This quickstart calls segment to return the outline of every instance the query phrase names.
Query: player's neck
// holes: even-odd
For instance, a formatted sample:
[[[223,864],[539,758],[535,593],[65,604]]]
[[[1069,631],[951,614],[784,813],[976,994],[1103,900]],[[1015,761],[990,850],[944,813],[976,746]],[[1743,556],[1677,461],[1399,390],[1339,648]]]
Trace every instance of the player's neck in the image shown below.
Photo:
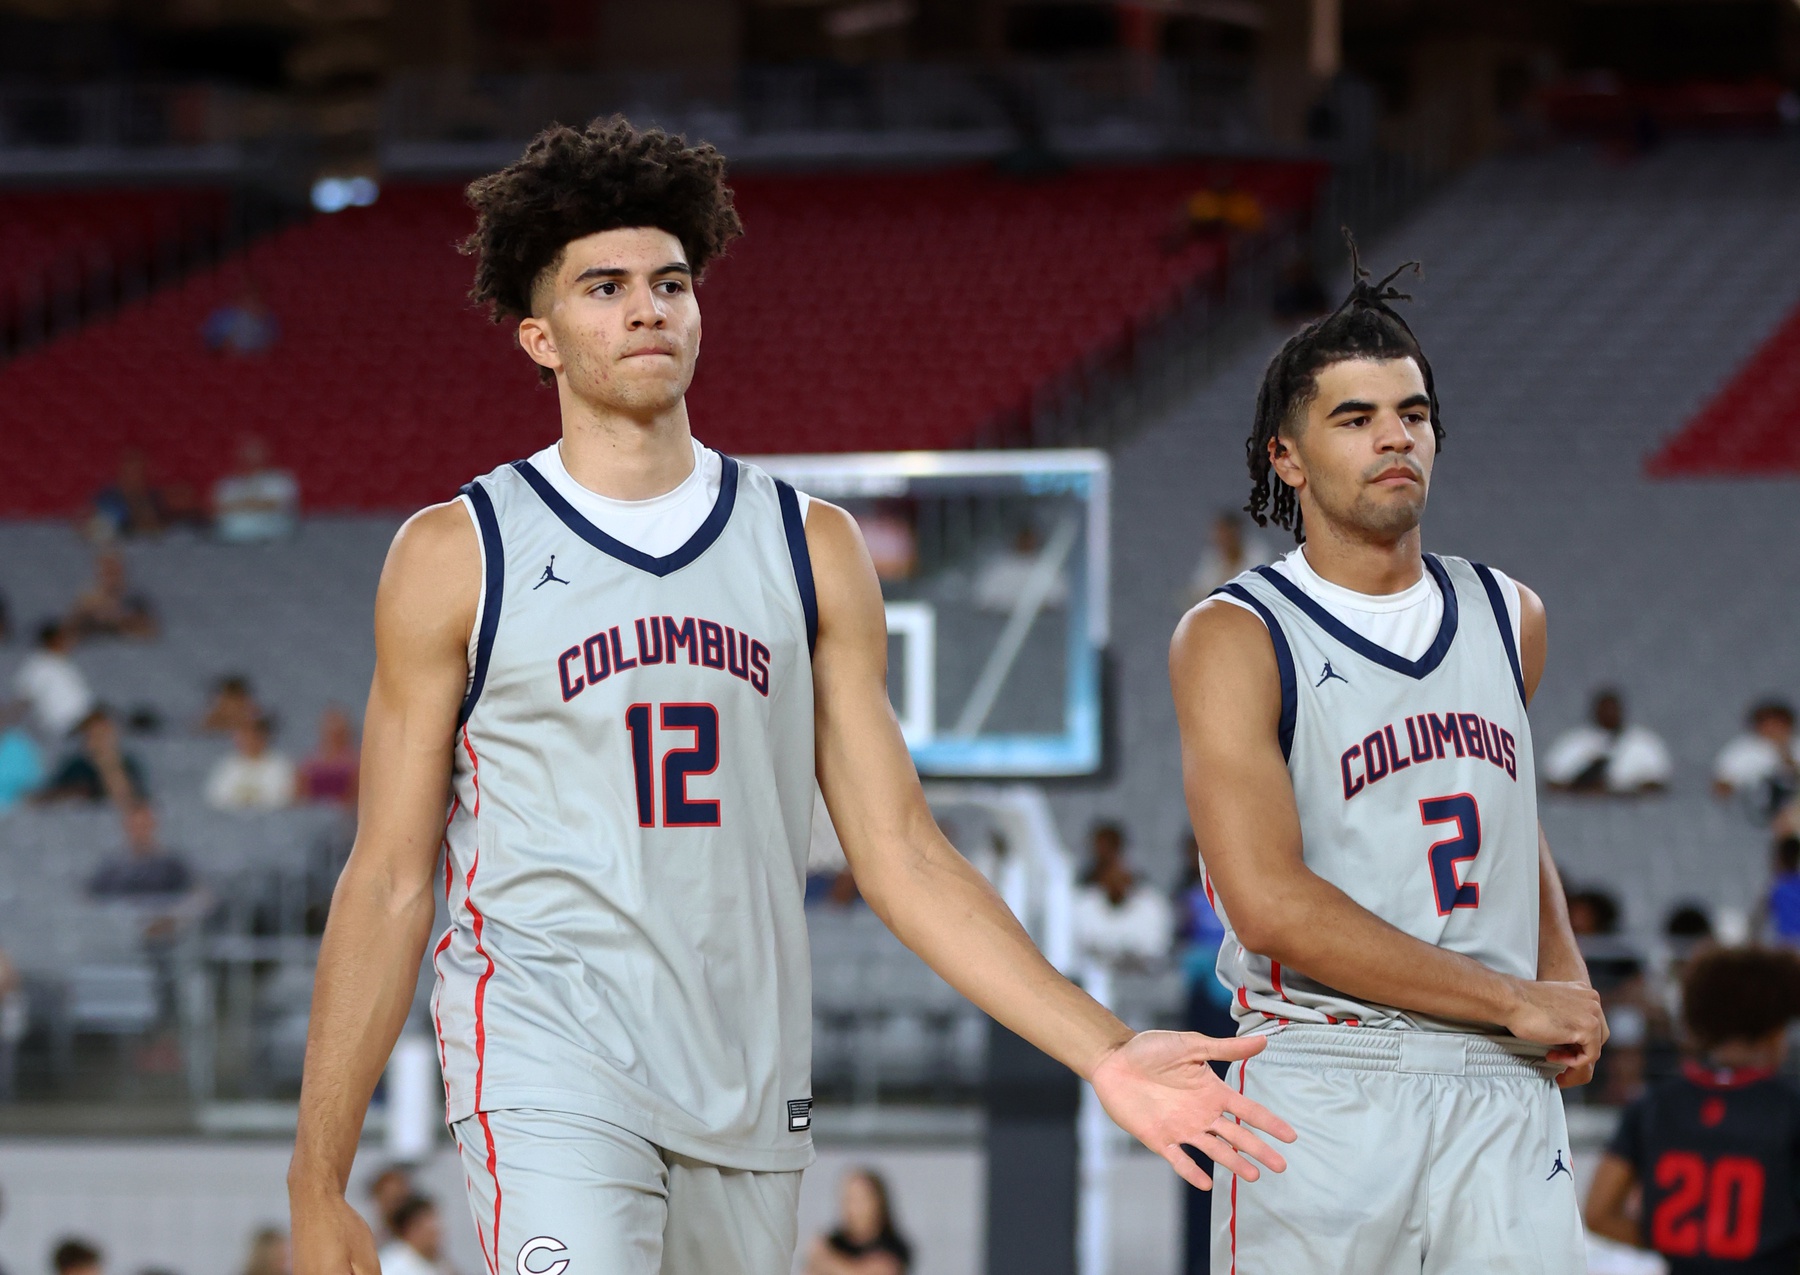
[[[1777,1038],[1755,1041],[1727,1041],[1706,1052],[1703,1064],[1714,1069],[1761,1071],[1775,1071],[1781,1066],[1783,1052],[1781,1039]]]
[[[577,484],[599,495],[616,500],[644,500],[665,494],[681,484],[693,471],[695,460],[684,399],[671,409],[645,421],[602,409],[565,395],[562,407],[563,433],[560,448],[563,465]]]
[[[1423,575],[1422,538],[1417,526],[1394,541],[1378,541],[1348,536],[1328,524],[1316,530],[1309,522],[1303,551],[1307,565],[1321,578],[1335,585],[1364,595],[1379,596],[1402,592],[1417,583]]]

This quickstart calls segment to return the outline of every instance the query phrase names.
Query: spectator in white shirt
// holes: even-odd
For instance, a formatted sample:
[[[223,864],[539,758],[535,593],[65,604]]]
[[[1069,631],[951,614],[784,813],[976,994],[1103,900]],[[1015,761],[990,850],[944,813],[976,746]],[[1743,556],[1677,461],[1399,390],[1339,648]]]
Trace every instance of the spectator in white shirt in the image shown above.
[[[1714,791],[1720,798],[1738,796],[1760,822],[1768,822],[1800,793],[1800,761],[1795,742],[1796,712],[1791,704],[1771,697],[1752,706],[1748,716],[1749,731],[1730,740],[1716,757],[1714,772]]]
[[[234,731],[233,751],[216,764],[206,783],[206,800],[214,809],[252,812],[282,809],[292,804],[296,790],[296,769],[289,757],[270,748],[272,728],[267,718],[260,718]]]
[[[1101,824],[1093,832],[1094,861],[1076,894],[1071,917],[1076,946],[1085,956],[1105,964],[1140,968],[1160,965],[1170,957],[1175,919],[1168,900],[1161,892],[1140,883],[1125,861],[1123,832],[1116,825]]]
[[[85,675],[69,656],[77,639],[67,624],[58,619],[43,623],[39,631],[36,650],[22,662],[15,675],[14,690],[29,711],[33,724],[47,742],[58,743],[94,709],[95,698]]]
[[[1542,768],[1549,787],[1563,792],[1629,795],[1666,789],[1673,767],[1665,743],[1649,728],[1627,725],[1621,695],[1614,689],[1602,689],[1593,699],[1590,723],[1566,731],[1549,748]]]
[[[1202,552],[1188,586],[1185,602],[1188,606],[1197,605],[1218,588],[1247,569],[1273,561],[1278,555],[1267,539],[1248,524],[1246,516],[1234,510],[1223,510],[1214,520],[1208,545]]]
[[[413,1195],[404,1200],[387,1219],[390,1232],[395,1237],[379,1249],[378,1256],[381,1275],[449,1275],[449,1269],[442,1256],[443,1241],[441,1220],[435,1203],[425,1196]]]
[[[285,539],[293,534],[297,526],[299,498],[298,482],[291,472],[272,467],[264,441],[256,436],[245,436],[240,446],[238,470],[217,482],[212,492],[215,536],[228,543],[246,543]]]

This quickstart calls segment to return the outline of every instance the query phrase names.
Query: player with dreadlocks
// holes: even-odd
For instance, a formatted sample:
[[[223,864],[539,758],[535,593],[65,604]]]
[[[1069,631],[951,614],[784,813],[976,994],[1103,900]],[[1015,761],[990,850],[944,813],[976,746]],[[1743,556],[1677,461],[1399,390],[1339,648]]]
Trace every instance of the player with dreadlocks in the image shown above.
[[[1244,572],[1182,619],[1170,651],[1188,802],[1214,901],[1228,929],[1217,972],[1232,993],[1240,1033],[1268,1037],[1264,1052],[1233,1066],[1232,1087],[1296,1115],[1299,1138],[1284,1176],[1230,1184],[1213,1211],[1214,1271],[1569,1273],[1586,1269],[1559,1086],[1587,1082],[1607,1030],[1569,926],[1560,882],[1537,820],[1528,702],[1545,664],[1545,609],[1531,591],[1486,566],[1423,552],[1420,525],[1442,433],[1432,367],[1393,303],[1409,298],[1361,269],[1352,248],[1353,287],[1341,306],[1288,339],[1263,376],[1248,448],[1253,516],[1289,529],[1302,544],[1275,564]]]

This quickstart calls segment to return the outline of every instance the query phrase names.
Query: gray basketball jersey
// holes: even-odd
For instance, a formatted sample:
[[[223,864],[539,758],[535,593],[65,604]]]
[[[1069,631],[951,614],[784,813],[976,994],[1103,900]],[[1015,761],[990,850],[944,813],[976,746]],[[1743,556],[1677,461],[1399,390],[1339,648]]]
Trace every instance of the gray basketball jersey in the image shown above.
[[[504,466],[463,488],[482,541],[484,583],[470,686],[458,734],[444,884],[452,922],[433,954],[438,976],[434,1002],[451,1122],[494,1109],[535,1108],[589,1116],[615,1124],[674,1152],[735,1169],[793,1170],[810,1163],[810,968],[802,901],[814,792],[814,720],[810,654],[818,616],[802,521],[793,489],[727,456],[713,513],[682,548],[657,559],[616,541],[587,521],[526,461]]]
[[[1265,566],[1243,573],[1223,588],[1262,616],[1274,646],[1281,683],[1280,743],[1288,765],[1300,819],[1305,864],[1371,913],[1412,936],[1521,978],[1535,978],[1538,952],[1539,865],[1535,774],[1521,669],[1505,602],[1493,572],[1460,559],[1425,555],[1425,565],[1444,597],[1439,632],[1418,660],[1403,659],[1346,627],[1284,575]],[[1231,930],[1228,899],[1216,898],[1209,879],[1206,887],[1227,929],[1218,964],[1218,977],[1231,990],[1240,1032],[1267,1031],[1291,1022],[1468,1031],[1473,1025],[1438,1021],[1389,1006],[1364,1003],[1242,947]]]

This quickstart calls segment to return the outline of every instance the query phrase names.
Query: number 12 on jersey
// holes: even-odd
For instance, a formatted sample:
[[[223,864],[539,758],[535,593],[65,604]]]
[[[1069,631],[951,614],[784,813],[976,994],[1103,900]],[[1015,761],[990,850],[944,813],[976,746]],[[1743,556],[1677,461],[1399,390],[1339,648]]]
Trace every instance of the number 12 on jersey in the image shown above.
[[[689,732],[691,746],[669,748],[661,758],[662,816],[660,827],[720,827],[720,801],[690,799],[686,788],[689,777],[713,774],[719,763],[719,727],[717,707],[704,703],[665,703],[658,706],[640,702],[627,708],[624,721],[630,740],[639,827],[659,827],[656,815],[656,768],[654,764],[653,707],[660,707],[660,726],[663,732]]]

